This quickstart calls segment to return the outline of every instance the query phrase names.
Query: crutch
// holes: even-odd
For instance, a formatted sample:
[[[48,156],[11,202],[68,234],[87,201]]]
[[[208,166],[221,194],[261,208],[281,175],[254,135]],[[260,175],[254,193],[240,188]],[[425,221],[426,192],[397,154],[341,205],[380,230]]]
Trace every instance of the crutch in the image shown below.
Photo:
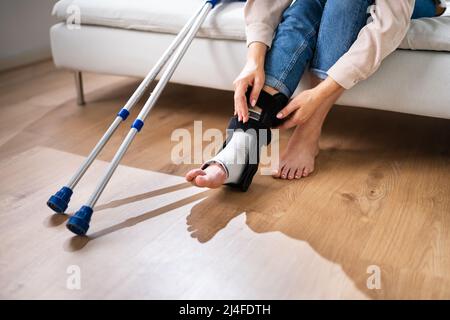
[[[142,129],[144,122],[150,111],[157,101],[195,36],[210,11],[220,0],[206,1],[199,14],[193,23],[181,45],[174,54],[156,86],[137,117],[133,123],[129,132],[123,141],[108,167],[104,175],[89,199],[74,215],[70,217],[67,223],[67,228],[74,233],[80,235],[86,234],[93,211],[94,206],[108,183],[119,163],[137,134]]]
[[[61,188],[58,192],[51,196],[47,202],[48,206],[57,213],[64,213],[67,208],[74,189],[77,184],[103,148],[110,139],[120,124],[126,120],[131,110],[140,99],[146,90],[170,59],[188,34],[193,38],[196,34],[191,30],[197,30],[209,12],[220,0],[211,0],[205,2],[189,20],[158,61],[141,83],[122,109],[118,113],[113,122],[95,146],[82,164],[66,185]],[[149,109],[154,105],[153,101]]]

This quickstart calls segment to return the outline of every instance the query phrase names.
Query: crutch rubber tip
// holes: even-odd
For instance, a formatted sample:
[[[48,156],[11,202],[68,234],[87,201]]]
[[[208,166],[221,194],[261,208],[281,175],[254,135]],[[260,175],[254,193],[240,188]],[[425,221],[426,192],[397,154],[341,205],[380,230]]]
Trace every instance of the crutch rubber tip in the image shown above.
[[[93,213],[93,209],[91,207],[87,206],[82,206],[74,215],[70,217],[67,223],[66,227],[72,232],[78,235],[85,235],[87,231],[89,228],[89,223],[91,219]]]
[[[54,211],[58,213],[64,213],[68,206],[68,204],[73,193],[71,189],[67,187],[63,187],[62,189],[55,194],[51,196],[47,202],[48,207],[49,207]]]

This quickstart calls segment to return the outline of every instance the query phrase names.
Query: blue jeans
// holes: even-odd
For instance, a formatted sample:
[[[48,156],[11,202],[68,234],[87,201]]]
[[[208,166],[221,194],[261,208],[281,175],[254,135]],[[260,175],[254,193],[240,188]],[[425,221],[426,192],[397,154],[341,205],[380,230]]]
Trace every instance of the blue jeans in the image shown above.
[[[436,5],[435,0],[416,0],[414,10],[412,15],[412,19],[414,19],[426,17],[432,17],[436,16]]]
[[[296,0],[283,14],[282,19],[277,29],[271,49],[267,52],[265,67],[266,79],[265,84],[274,88],[288,97],[293,94],[305,70],[309,65],[312,72],[318,77],[324,80],[327,76],[327,71],[337,62],[339,58],[347,52],[356,39],[360,31],[365,25],[369,16],[366,9],[373,4],[374,0]],[[435,0],[416,0],[415,11],[415,18],[427,16],[431,10],[429,4]]]

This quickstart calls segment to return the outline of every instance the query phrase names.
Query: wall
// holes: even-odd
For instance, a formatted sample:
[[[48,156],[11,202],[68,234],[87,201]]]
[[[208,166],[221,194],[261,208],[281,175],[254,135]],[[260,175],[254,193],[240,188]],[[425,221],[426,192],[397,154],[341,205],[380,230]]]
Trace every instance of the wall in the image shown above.
[[[38,61],[51,57],[49,33],[49,28],[57,20],[51,14],[52,8],[56,0],[0,0],[0,70],[4,70]]]

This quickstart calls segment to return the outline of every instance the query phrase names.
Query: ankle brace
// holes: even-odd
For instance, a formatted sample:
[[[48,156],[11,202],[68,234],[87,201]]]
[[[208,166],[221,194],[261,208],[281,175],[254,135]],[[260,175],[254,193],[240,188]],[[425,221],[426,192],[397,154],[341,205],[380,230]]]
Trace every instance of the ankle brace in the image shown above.
[[[232,117],[229,123],[227,131],[230,133],[220,152],[212,159],[206,162],[202,167],[202,169],[213,163],[217,163],[221,165],[227,173],[227,179],[224,184],[237,188],[244,192],[248,190],[254,176],[258,170],[260,154],[262,146],[270,144],[271,138],[271,127],[276,127],[284,121],[275,117],[287,104],[288,98],[279,92],[273,96],[262,90],[254,109],[249,103],[249,120],[247,123],[239,122],[237,117]],[[250,87],[246,94],[248,102],[252,87]],[[234,134],[239,132],[234,140]],[[245,161],[242,161],[244,156]]]

